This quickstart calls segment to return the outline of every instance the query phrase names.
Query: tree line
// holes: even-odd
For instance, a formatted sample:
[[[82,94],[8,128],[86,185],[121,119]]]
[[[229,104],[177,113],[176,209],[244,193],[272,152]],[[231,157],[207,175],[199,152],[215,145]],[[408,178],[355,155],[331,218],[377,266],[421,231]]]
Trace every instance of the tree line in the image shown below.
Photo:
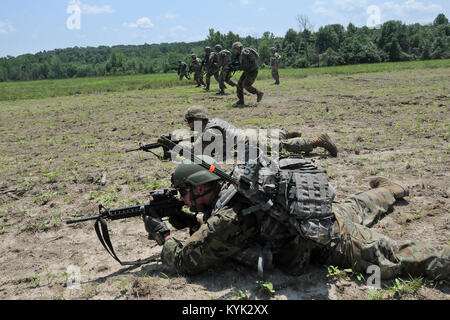
[[[299,68],[396,61],[405,61],[450,58],[450,24],[444,14],[439,14],[433,23],[425,25],[417,24],[406,25],[400,21],[387,21],[377,28],[357,27],[351,23],[346,28],[339,24],[326,25],[314,31],[306,16],[297,16],[299,31],[290,28],[283,37],[276,37],[272,32],[266,32],[259,38],[248,36],[244,38],[230,31],[226,35],[210,28],[208,37],[203,41],[187,43],[170,43],[135,45],[105,46],[96,47],[59,49],[14,57],[9,56],[0,58],[0,81],[15,81],[49,79],[75,78],[99,76],[165,73],[176,70],[179,58],[189,64],[191,60],[190,56],[193,52],[203,59],[205,46],[213,47],[219,43],[225,48],[230,48],[234,42],[241,41],[244,45],[257,49],[260,54],[259,64],[264,67],[270,63],[270,47],[275,47],[282,56],[281,67]]]

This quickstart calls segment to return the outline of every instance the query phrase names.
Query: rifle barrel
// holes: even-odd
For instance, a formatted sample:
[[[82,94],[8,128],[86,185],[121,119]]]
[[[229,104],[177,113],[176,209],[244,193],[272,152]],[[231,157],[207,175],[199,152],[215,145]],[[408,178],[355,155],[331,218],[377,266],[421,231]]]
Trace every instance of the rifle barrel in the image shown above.
[[[71,220],[66,220],[66,224],[69,225],[81,222],[89,221],[93,220],[97,220],[99,217],[100,216],[95,216],[96,217],[79,218],[81,219]]]

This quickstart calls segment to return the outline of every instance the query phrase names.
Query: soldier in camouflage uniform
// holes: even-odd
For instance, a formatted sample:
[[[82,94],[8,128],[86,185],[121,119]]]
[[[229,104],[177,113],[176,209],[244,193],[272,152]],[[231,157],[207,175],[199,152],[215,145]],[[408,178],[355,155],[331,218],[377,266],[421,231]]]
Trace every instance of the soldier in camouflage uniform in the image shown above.
[[[222,95],[226,93],[224,91],[226,87],[225,83],[229,84],[230,86],[234,87],[237,85],[231,80],[232,74],[231,61],[232,55],[230,51],[225,49],[218,52],[218,58],[220,71],[219,82],[220,91],[218,94]],[[220,50],[222,46],[216,46],[216,50]]]
[[[185,76],[189,81],[190,79],[190,77],[187,70],[187,64],[181,60],[178,61],[179,64],[177,73],[179,76],[180,82]]]
[[[185,114],[185,119],[192,130],[194,130],[194,124],[197,120],[201,122],[201,131],[194,144],[182,142],[179,146],[185,146],[191,150],[196,150],[202,152],[208,148],[212,141],[218,141],[215,139],[223,139],[223,143],[222,156],[230,155],[231,150],[225,149],[232,146],[226,144],[227,141],[231,141],[236,146],[240,138],[245,139],[241,137],[241,133],[236,127],[222,119],[209,119],[208,113],[204,107],[200,106],[195,106],[188,109]],[[273,139],[279,138],[279,144],[281,152],[289,152],[297,154],[310,153],[316,148],[321,147],[328,151],[333,157],[337,157],[338,151],[336,146],[327,134],[322,134],[312,139],[301,138],[301,132],[293,130],[292,131],[282,130],[270,130],[270,135],[267,140],[261,139],[259,141],[266,144],[269,150]],[[253,141],[257,141],[259,137],[254,137]]]
[[[264,93],[258,90],[252,86],[257,78],[259,69],[257,64],[257,60],[260,55],[252,48],[244,48],[240,42],[235,42],[232,47],[237,56],[239,63],[235,70],[241,70],[244,72],[241,76],[237,85],[237,95],[239,99],[235,106],[237,107],[245,105],[244,98],[244,89],[248,91],[249,93],[257,95],[257,102],[260,102],[262,100]]]
[[[210,90],[210,80],[213,75],[214,77],[218,83],[220,83],[219,78],[218,54],[216,51],[212,52],[210,47],[206,47],[205,50],[205,58],[203,62],[206,70],[206,75],[205,79],[206,85],[205,90],[208,91]]]
[[[350,267],[359,272],[366,272],[368,266],[374,265],[379,266],[382,280],[400,276],[422,276],[432,279],[448,279],[450,275],[450,247],[446,245],[435,245],[421,241],[409,241],[399,243],[367,227],[391,208],[395,201],[408,195],[407,189],[385,178],[376,178],[370,181],[371,190],[357,194],[339,203],[332,203],[335,195],[329,198],[329,206],[331,215],[320,218],[311,216],[300,223],[278,205],[274,205],[266,210],[249,210],[252,205],[241,191],[230,193],[230,187],[227,183],[221,184],[217,175],[185,159],[177,168],[172,177],[172,184],[179,190],[181,198],[193,212],[202,212],[204,224],[188,239],[182,242],[171,236],[170,231],[162,221],[150,217],[145,221],[150,237],[164,239],[161,256],[164,263],[180,273],[197,274],[221,264],[228,259],[237,259],[255,267],[258,261],[251,261],[252,257],[258,257],[259,262],[265,260],[265,265],[278,267],[291,275],[300,275],[311,262],[325,263],[345,267]],[[203,160],[210,164],[215,164],[213,159],[202,156]],[[256,251],[260,254],[247,254]],[[319,195],[309,194],[315,197]]]
[[[271,49],[271,53],[270,64],[272,71],[272,75],[275,81],[274,85],[279,85],[280,83],[279,77],[279,73],[278,71],[281,58],[281,56],[277,53],[275,48],[273,46]]]
[[[195,106],[188,109],[185,114],[185,119],[192,132],[196,129],[198,130],[196,138],[193,143],[185,141],[179,143],[180,148],[186,149],[197,154],[202,154],[206,151],[212,154],[220,153],[225,158],[228,147],[232,148],[228,152],[230,155],[233,151],[234,147],[238,142],[239,131],[235,126],[224,120],[216,118],[210,119],[208,113],[204,107],[200,106]],[[213,141],[221,141],[223,142],[221,150],[209,150]]]
[[[194,72],[194,78],[197,84],[197,87],[205,86],[205,84],[203,80],[202,63],[201,59],[199,58],[194,54],[192,54],[191,57],[192,59],[190,67],[190,71],[193,72]]]

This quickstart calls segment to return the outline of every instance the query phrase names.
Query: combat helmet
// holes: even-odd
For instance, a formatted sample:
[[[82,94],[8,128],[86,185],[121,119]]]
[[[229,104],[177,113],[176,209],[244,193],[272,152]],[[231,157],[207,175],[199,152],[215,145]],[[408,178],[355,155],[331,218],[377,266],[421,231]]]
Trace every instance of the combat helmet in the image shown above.
[[[193,119],[198,119],[209,120],[209,118],[208,114],[206,110],[203,106],[193,106],[187,110],[185,114],[185,118],[186,120]]]
[[[194,59],[198,58],[197,57],[196,54],[191,54],[191,58]]]
[[[205,47],[205,51],[207,52],[211,52],[211,47]]]
[[[195,163],[190,160],[186,159],[177,167],[175,171],[172,175],[172,187],[177,189],[184,188],[188,186],[194,186],[194,187],[207,184],[211,182],[217,181],[221,179],[220,177],[201,166]],[[213,165],[220,170],[220,165],[212,158],[208,156],[204,155],[197,156],[208,164]]]
[[[218,44],[215,46],[215,51],[218,52],[222,51],[223,49],[222,45]]]
[[[234,51],[237,47],[239,50],[242,50],[243,46],[241,42],[235,42],[236,43],[233,43],[232,48]]]

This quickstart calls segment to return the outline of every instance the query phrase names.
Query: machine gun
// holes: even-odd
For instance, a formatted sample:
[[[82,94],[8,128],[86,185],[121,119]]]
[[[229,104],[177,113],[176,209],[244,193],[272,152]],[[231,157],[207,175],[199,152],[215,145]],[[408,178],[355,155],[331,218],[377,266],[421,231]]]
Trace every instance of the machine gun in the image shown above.
[[[165,189],[150,192],[150,200],[147,204],[129,207],[110,209],[105,208],[103,205],[99,204],[99,215],[97,216],[71,220],[67,220],[66,224],[70,225],[82,222],[95,220],[95,230],[98,237],[103,246],[112,257],[122,265],[135,265],[148,263],[156,259],[152,258],[130,262],[122,262],[117,256],[112,245],[110,238],[106,219],[111,221],[135,217],[141,217],[150,216],[157,219],[163,220],[163,218],[168,218],[169,223],[179,230],[189,227],[191,235],[199,227],[199,223],[194,215],[183,211],[184,202],[177,197],[177,190],[173,189]]]

